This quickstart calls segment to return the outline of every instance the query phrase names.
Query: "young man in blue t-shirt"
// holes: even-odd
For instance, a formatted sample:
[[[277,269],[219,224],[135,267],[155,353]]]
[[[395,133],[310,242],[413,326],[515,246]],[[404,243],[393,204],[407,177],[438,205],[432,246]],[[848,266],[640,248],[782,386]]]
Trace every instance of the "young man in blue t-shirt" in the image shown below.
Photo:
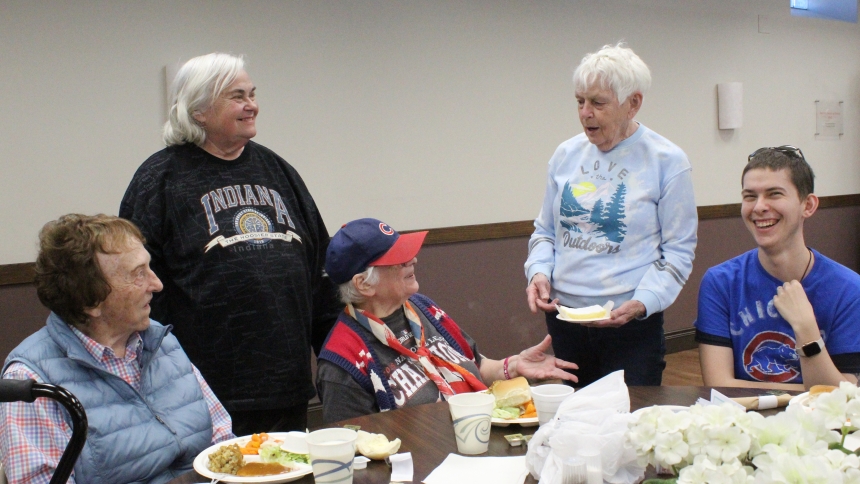
[[[762,148],[751,154],[742,176],[742,219],[759,247],[707,270],[700,286],[696,326],[704,383],[709,386],[739,386],[798,389],[818,384],[838,385],[840,381],[857,382],[860,371],[860,275],[804,245],[803,222],[815,213],[820,201],[813,193],[813,172],[799,149],[787,145],[775,148]]]

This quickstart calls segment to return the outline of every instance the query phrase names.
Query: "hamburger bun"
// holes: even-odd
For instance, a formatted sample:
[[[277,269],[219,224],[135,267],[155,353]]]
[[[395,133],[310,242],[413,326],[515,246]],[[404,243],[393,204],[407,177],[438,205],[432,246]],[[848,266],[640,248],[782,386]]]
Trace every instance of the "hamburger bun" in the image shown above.
[[[810,387],[809,394],[811,396],[816,396],[825,393],[829,393],[839,388],[837,386],[825,385],[814,385]]]
[[[496,381],[490,386],[489,391],[496,399],[496,407],[516,407],[524,405],[531,400],[530,387],[525,377],[519,377],[508,380],[500,380]]]

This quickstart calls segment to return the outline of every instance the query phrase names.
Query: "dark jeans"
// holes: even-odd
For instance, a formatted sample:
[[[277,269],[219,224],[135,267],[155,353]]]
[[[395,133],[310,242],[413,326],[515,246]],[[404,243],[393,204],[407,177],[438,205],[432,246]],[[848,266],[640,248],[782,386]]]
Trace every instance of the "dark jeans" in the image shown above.
[[[589,384],[616,370],[623,369],[626,384],[630,386],[661,386],[663,369],[667,366],[663,358],[666,352],[662,312],[656,313],[643,320],[633,320],[618,328],[592,328],[556,319],[557,312],[545,313],[548,332],[552,337],[552,344],[555,356],[578,365],[580,369],[570,371],[580,379],[574,386],[581,387]]]
[[[229,412],[233,423],[233,433],[237,436],[243,436],[263,432],[276,432],[299,431],[304,432],[307,428],[307,414],[308,404],[306,402],[295,406],[277,409],[236,411]]]

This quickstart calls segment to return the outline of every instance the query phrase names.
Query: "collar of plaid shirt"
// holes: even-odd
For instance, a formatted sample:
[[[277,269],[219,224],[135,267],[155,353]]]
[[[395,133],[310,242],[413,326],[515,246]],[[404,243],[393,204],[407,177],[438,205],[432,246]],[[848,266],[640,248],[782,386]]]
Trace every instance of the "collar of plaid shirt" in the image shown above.
[[[82,343],[87,352],[106,370],[118,376],[138,390],[140,381],[140,362],[138,358],[143,344],[143,339],[138,332],[133,333],[126,343],[126,353],[123,358],[117,357],[112,348],[101,344],[89,337],[72,325],[68,324],[73,333]]]

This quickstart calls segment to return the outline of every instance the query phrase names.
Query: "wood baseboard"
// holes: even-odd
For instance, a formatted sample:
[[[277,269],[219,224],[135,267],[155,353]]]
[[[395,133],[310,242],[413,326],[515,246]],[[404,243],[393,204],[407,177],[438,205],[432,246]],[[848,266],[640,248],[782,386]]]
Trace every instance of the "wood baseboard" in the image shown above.
[[[666,354],[670,354],[697,348],[699,344],[695,342],[695,328],[687,328],[680,330],[673,331],[665,333],[666,345]]]

